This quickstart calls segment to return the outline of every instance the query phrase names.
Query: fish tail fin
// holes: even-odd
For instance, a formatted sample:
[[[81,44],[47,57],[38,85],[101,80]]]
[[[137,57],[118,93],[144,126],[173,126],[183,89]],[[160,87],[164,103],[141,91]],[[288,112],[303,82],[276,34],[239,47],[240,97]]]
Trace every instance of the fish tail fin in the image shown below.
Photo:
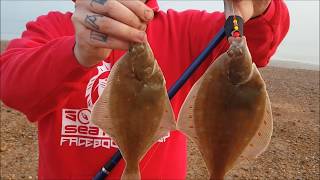
[[[210,180],[224,180],[224,175],[217,176],[217,175],[212,174],[209,179]]]
[[[139,165],[137,164],[133,164],[129,165],[127,164],[125,168],[121,177],[121,180],[139,180],[141,179]]]

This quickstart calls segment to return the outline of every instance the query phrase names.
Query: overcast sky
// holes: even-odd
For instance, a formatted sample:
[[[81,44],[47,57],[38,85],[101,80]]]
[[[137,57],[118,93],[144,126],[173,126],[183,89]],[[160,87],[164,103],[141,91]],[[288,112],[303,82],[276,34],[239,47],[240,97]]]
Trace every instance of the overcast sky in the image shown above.
[[[319,64],[319,0],[299,0],[286,0],[290,12],[291,20],[291,25],[289,33],[273,58],[278,59],[297,61],[314,64]],[[67,11],[73,11],[73,2],[70,0],[32,0],[34,1],[26,0],[1,0],[1,39],[8,39],[17,38],[25,28],[25,23],[36,18],[38,16],[52,10]],[[159,1],[160,8],[165,11],[169,8],[175,9],[181,11],[187,9],[194,9],[207,10],[208,12],[217,11],[223,11],[223,0],[199,1],[183,0],[170,1],[166,1]]]

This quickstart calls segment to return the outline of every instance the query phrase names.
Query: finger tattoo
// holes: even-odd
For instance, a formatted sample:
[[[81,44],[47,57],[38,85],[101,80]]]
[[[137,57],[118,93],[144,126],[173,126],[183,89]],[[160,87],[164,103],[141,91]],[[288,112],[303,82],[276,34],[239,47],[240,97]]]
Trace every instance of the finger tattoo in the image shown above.
[[[91,31],[90,35],[90,39],[99,41],[104,42],[106,42],[108,38],[108,36],[102,33],[97,32],[93,31]]]
[[[101,5],[104,5],[105,4],[107,0],[92,0],[90,4],[92,7],[93,5],[93,3],[97,3]]]
[[[87,15],[85,19],[85,23],[86,23],[90,26],[96,30],[99,30],[99,27],[96,23],[96,22],[99,17],[103,17],[103,15]]]

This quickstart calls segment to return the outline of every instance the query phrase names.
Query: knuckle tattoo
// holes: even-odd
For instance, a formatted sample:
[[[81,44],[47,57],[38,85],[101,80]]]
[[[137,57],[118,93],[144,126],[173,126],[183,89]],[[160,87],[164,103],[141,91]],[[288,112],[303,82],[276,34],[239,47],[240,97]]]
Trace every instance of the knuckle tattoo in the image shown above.
[[[94,31],[91,31],[90,34],[90,39],[93,40],[99,41],[102,42],[107,42],[108,38],[109,37],[105,34]]]
[[[108,1],[106,0],[91,0],[90,4],[92,7],[94,3],[95,4],[106,5],[104,4]]]
[[[97,22],[98,18],[104,17],[102,16],[104,15],[100,15],[96,14],[97,15],[87,15],[85,19],[85,23],[91,27],[96,30],[99,30],[99,25],[98,27]]]

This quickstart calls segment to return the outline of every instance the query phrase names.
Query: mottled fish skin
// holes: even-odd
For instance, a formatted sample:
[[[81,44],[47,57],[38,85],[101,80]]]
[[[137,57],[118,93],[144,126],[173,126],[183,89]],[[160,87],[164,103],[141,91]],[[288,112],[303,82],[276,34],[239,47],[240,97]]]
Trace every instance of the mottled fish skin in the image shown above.
[[[196,142],[206,163],[210,175],[210,179],[223,179],[225,174],[232,168],[244,150],[253,146],[250,142],[257,133],[263,122],[267,107],[268,100],[265,84],[255,65],[252,65],[252,59],[246,43],[245,37],[234,40],[228,51],[220,56],[216,60],[208,69],[205,73],[192,89],[186,101],[183,105],[189,107],[183,107],[178,118],[178,129],[184,132]],[[184,124],[188,120],[193,122],[187,128]],[[188,117],[185,116],[184,113],[188,113]]]
[[[162,73],[155,59],[148,43],[133,44],[128,51],[115,65],[112,69],[107,82],[107,87],[99,99],[93,111],[92,119],[94,123],[105,130],[116,142],[126,162],[126,167],[121,179],[140,179],[139,167],[138,165],[140,160],[151,146],[154,143],[172,129],[175,129],[175,124],[174,117],[165,86],[165,81]]]

